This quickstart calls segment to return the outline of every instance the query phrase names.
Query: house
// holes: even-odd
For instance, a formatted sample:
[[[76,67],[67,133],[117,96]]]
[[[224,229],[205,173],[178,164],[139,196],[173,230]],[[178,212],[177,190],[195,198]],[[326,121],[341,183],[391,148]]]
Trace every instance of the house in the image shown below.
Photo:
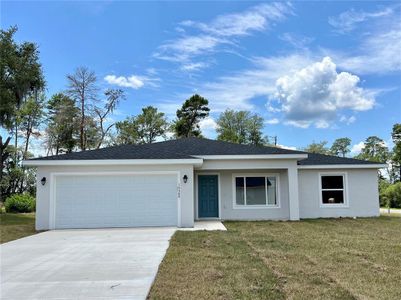
[[[355,159],[302,152],[272,147],[259,147],[198,138],[185,138],[151,144],[114,146],[101,149],[26,160],[23,165],[37,167],[37,204],[36,229],[162,226],[192,227],[196,219],[249,220],[298,220],[302,218],[347,217],[367,217],[379,215],[378,182],[377,170],[385,165]]]

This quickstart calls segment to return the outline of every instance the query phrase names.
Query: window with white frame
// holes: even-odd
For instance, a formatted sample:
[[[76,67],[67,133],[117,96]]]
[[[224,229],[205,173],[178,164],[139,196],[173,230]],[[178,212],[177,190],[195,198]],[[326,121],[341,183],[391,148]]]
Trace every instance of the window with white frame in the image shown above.
[[[345,205],[346,201],[345,186],[345,174],[320,174],[321,198],[321,204],[329,206],[331,205],[335,206],[336,205]]]
[[[277,176],[263,176],[259,175],[251,176],[241,176],[237,175],[234,177],[235,197],[235,206],[240,207],[251,206],[277,206]]]

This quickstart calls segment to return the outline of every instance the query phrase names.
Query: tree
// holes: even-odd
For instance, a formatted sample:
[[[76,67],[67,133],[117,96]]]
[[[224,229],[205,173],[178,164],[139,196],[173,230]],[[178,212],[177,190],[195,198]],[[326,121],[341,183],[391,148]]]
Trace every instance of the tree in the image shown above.
[[[2,180],[0,181],[1,197],[4,199],[13,194],[27,192],[31,194],[34,194],[36,186],[35,171],[34,169],[24,169],[19,166],[19,163],[22,158],[22,152],[20,149],[16,149],[13,145],[9,145],[7,150],[10,154],[7,158],[4,164]],[[28,152],[26,155],[28,158],[32,157],[32,154]]]
[[[116,123],[117,133],[118,131],[117,140],[117,144],[144,144],[156,142],[155,141],[157,137],[164,137],[166,131],[168,127],[168,123],[163,112],[158,112],[157,108],[150,106],[146,106],[148,107],[142,108],[142,113],[134,117],[127,118],[126,120]]]
[[[39,126],[43,123],[44,119],[44,105],[45,99],[43,94],[36,97],[32,96],[27,99],[21,106],[21,107],[17,113],[17,122],[19,129],[22,133],[25,140],[22,154],[22,158],[24,161],[27,157],[29,144],[31,136],[39,137],[40,135]]]
[[[58,155],[60,153],[71,153],[77,144],[77,138],[79,134],[79,110],[75,105],[75,101],[63,93],[59,93],[52,96],[47,105],[48,113],[48,125],[46,130],[47,136],[47,152]]]
[[[87,110],[91,111],[98,100],[98,93],[97,80],[96,76],[94,72],[85,67],[80,67],[75,70],[74,74],[67,75],[68,86],[67,93],[78,105],[80,109],[79,142],[79,146],[81,150],[86,150],[88,147],[88,143],[86,133],[86,125],[85,121],[87,120]]]
[[[12,27],[7,30],[0,30],[0,70],[1,74],[0,91],[1,104],[0,109],[0,125],[8,129],[14,128],[15,115],[25,98],[33,95],[39,91],[43,90],[45,83],[43,75],[42,67],[39,61],[39,52],[36,44],[29,42],[24,42],[18,45],[14,40],[14,35],[17,31],[17,27]]]
[[[95,107],[95,112],[97,115],[99,120],[100,128],[101,133],[100,138],[97,144],[97,149],[98,147],[99,149],[103,142],[106,135],[109,131],[115,124],[116,123],[109,124],[105,129],[104,124],[106,119],[109,114],[113,112],[116,107],[121,99],[125,99],[125,97],[124,92],[120,89],[109,89],[105,91],[106,101],[104,107],[102,108]]]
[[[139,135],[136,120],[135,122],[135,117],[129,117],[122,121],[116,123],[117,136],[115,140],[115,144],[119,145],[124,144],[138,144],[139,142]]]
[[[0,125],[6,130],[14,133],[14,145],[15,151],[11,151],[10,145],[11,137],[7,137],[4,141],[0,135],[0,182],[3,182],[4,169],[7,168],[7,163],[10,159],[10,155],[14,155],[13,161],[18,168],[18,163],[17,159],[20,158],[17,154],[19,125],[18,122],[17,114],[25,100],[31,97],[36,97],[40,91],[44,90],[45,82],[41,65],[39,61],[39,52],[36,44],[29,42],[24,42],[19,44],[14,41],[14,35],[17,31],[17,27],[12,27],[7,30],[0,30],[0,94],[1,103],[0,108]],[[4,188],[4,184],[0,185],[0,202],[3,202]],[[29,152],[27,148],[25,152]]]
[[[9,150],[9,143],[12,137],[8,137],[3,143],[3,139],[1,135],[0,136],[0,160],[1,158],[0,165],[1,163],[0,172],[0,202],[2,203],[4,198],[3,197],[5,184],[3,184],[4,172],[5,167],[7,159],[11,156],[11,152]]]
[[[263,119],[256,114],[252,115],[249,111],[236,111],[227,109],[225,112],[221,113],[217,121],[217,128],[216,130],[218,134],[217,139],[230,142],[241,144],[263,145],[265,143],[265,139],[262,137]]]
[[[330,152],[335,155],[337,156],[342,155],[340,156],[345,157],[347,153],[351,152],[350,151],[351,139],[350,139],[346,137],[344,138],[339,138],[334,141],[331,147]]]
[[[384,187],[384,191],[383,189],[380,194],[381,204],[389,208],[401,208],[401,182],[396,182],[398,183],[391,184]]]
[[[206,118],[209,114],[210,109],[208,107],[208,100],[202,97],[197,94],[195,94],[185,101],[181,109],[177,110],[176,115],[177,115],[177,119],[173,125],[173,129],[177,137],[182,138],[180,137],[200,136],[201,134],[199,123],[202,119]]]
[[[312,153],[325,154],[325,155],[329,154],[330,151],[329,150],[326,146],[327,145],[327,141],[322,141],[318,142],[313,142],[305,147],[303,150],[307,152]]]
[[[359,154],[354,158],[359,159],[366,160],[374,162],[383,163],[387,163],[392,156],[392,154],[389,150],[384,141],[380,138],[376,136],[370,136],[365,140],[364,145],[362,149],[360,154]],[[394,182],[394,176],[395,178],[394,170],[390,163],[385,169],[386,172],[389,178],[390,182]],[[379,169],[379,175],[383,177],[382,173]]]
[[[142,113],[136,117],[135,123],[137,124],[138,136],[140,140],[140,143],[151,143],[155,142],[156,138],[164,136],[167,130],[168,126],[167,118],[166,120],[164,113],[158,112],[157,108],[150,106],[146,106],[148,107],[142,108]]]
[[[366,139],[364,143],[364,147],[362,148],[361,152],[356,158],[360,159],[367,160],[374,162],[382,162],[380,163],[387,162],[387,161],[389,157],[389,151],[387,146],[386,148],[384,141],[380,138],[376,136],[371,136]]]
[[[102,137],[102,133],[99,129],[97,120],[91,116],[86,116],[84,121],[85,125],[85,141],[86,149],[97,149],[99,141]]]
[[[260,145],[264,145],[267,141],[267,140],[263,138],[263,134],[262,131],[264,124],[263,118],[255,114],[248,120],[248,131],[249,129],[248,136],[249,144],[258,146]]]
[[[394,167],[398,167],[398,177],[400,181],[401,179],[401,123],[397,123],[393,125],[392,134],[392,139],[394,144],[392,162],[394,165]]]

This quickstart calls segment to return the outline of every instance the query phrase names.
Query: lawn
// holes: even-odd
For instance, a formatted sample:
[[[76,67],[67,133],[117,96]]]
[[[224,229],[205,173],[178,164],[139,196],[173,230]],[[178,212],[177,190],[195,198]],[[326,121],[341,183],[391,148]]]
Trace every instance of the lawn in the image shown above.
[[[20,214],[2,213],[0,215],[0,243],[4,243],[13,240],[21,238],[26,236],[31,235],[36,233],[35,228],[35,213]]]
[[[228,232],[198,232],[178,231],[173,237],[167,253],[161,265],[156,279],[149,295],[149,299],[378,299],[399,299],[401,292],[401,216],[383,216],[379,218],[365,219],[323,219],[294,222],[225,222]]]

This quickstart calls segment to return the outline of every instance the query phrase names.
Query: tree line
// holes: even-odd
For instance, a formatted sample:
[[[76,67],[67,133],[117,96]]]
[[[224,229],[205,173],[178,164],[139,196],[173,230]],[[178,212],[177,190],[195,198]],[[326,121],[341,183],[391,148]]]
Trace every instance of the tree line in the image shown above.
[[[65,76],[66,89],[46,98],[46,85],[37,45],[31,42],[16,43],[14,39],[17,28],[13,27],[7,30],[0,30],[1,77],[0,94],[1,99],[0,112],[0,123],[2,130],[0,137],[0,157],[1,161],[0,180],[0,202],[11,194],[28,192],[35,193],[35,175],[33,170],[23,168],[21,164],[22,160],[32,157],[31,149],[33,140],[43,140],[44,155],[56,155],[81,150],[98,149],[105,146],[127,144],[145,144],[171,138],[202,137],[201,122],[208,117],[210,112],[209,101],[196,93],[186,100],[176,112],[176,118],[170,122],[164,113],[152,106],[143,107],[138,115],[126,117],[123,121],[113,122],[111,117],[115,111],[127,97],[122,89],[111,89],[101,90],[96,74],[86,67],[79,67],[73,72]],[[267,136],[263,134],[264,120],[260,115],[246,111],[237,111],[228,109],[219,115],[216,122],[217,139],[241,144],[258,145],[272,145]],[[401,163],[401,124],[395,124],[393,130],[394,149],[390,151],[379,137],[368,137],[362,150],[357,158],[381,162],[386,161],[391,163],[388,171],[389,177],[381,176],[390,185],[395,182],[399,173],[396,168]],[[329,149],[326,142],[311,143],[304,150],[312,153],[331,154],[345,157],[349,155],[351,142],[349,138],[345,137],[336,140]]]

